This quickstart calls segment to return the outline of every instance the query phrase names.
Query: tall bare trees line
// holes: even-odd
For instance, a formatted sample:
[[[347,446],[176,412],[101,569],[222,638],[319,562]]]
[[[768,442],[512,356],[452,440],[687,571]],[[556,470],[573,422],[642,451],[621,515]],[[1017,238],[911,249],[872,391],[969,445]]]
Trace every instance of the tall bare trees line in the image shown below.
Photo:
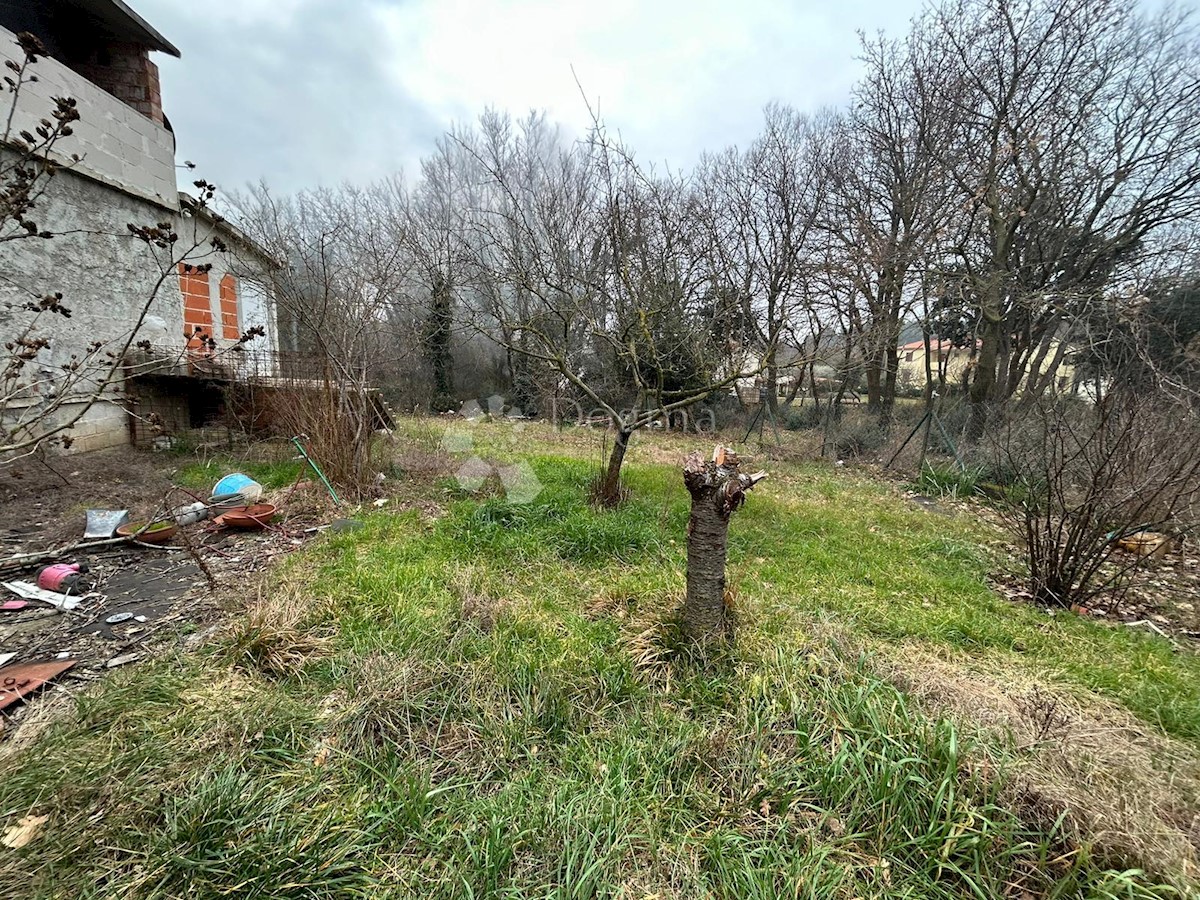
[[[446,136],[410,188],[400,180],[310,195],[293,202],[323,209],[317,220],[295,213],[299,233],[281,228],[268,193],[251,197],[245,216],[284,258],[342,266],[337,295],[347,298],[344,314],[387,360],[406,355],[429,375],[431,395],[454,391],[445,369],[446,335],[459,348],[491,342],[511,395],[527,408],[548,397],[571,396],[611,415],[619,436],[605,490],[612,492],[627,438],[659,411],[683,408],[742,379],[759,376],[772,405],[830,342],[862,365],[870,407],[887,423],[897,389],[897,342],[905,322],[920,321],[928,338],[953,338],[972,357],[964,387],[978,436],[997,407],[1034,400],[1049,387],[1056,363],[1080,340],[1095,338],[1096,310],[1112,310],[1194,250],[1200,191],[1200,63],[1195,25],[1175,9],[1143,13],[1111,0],[949,0],[921,15],[903,38],[863,38],[863,74],[846,109],[805,114],[777,103],[767,107],[762,132],[747,146],[707,154],[691,172],[659,172],[645,166],[597,120],[584,138],[572,141],[539,114],[518,120],[493,110]]]

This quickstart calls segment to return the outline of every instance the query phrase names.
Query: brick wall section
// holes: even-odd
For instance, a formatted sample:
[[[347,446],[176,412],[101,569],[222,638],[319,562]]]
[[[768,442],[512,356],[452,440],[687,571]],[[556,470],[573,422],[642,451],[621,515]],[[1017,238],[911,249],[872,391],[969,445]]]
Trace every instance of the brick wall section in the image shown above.
[[[106,47],[107,52],[102,60],[75,66],[76,71],[104,90],[160,125],[163,121],[160,84],[157,66],[150,60],[148,50],[144,47],[133,43],[113,42]]]
[[[201,272],[186,264],[181,263],[179,267],[180,275],[180,287],[183,299],[183,312],[184,334],[190,348],[200,348],[195,329],[200,328],[203,334],[212,335],[213,322],[209,283],[209,275],[207,271]]]
[[[237,281],[232,274],[226,273],[221,279],[219,285],[219,300],[221,323],[221,333],[224,340],[237,341],[240,336],[238,310]]]

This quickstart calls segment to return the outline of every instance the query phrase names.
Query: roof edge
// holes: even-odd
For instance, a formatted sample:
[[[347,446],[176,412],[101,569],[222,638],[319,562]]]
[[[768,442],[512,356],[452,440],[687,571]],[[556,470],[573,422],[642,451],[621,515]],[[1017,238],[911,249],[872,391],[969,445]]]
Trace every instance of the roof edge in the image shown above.
[[[143,33],[148,47],[154,50],[166,53],[177,58],[181,58],[181,52],[157,30],[122,0],[107,0],[120,14],[127,18],[132,26]]]
[[[265,247],[229,219],[216,213],[208,206],[198,201],[196,197],[184,191],[179,191],[178,196],[181,210],[186,209],[205,220],[215,228],[223,230],[237,241],[267,261],[276,268],[283,268],[284,262],[278,259]]]

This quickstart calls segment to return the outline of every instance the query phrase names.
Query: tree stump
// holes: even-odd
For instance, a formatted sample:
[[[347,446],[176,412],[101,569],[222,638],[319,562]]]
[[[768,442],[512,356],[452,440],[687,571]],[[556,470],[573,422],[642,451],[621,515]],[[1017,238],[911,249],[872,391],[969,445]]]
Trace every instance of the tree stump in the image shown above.
[[[690,639],[702,645],[726,640],[732,632],[732,622],[726,602],[725,574],[729,517],[745,500],[745,493],[766,477],[766,473],[744,474],[739,472],[739,459],[733,451],[717,446],[711,460],[704,460],[699,452],[690,455],[683,468],[683,478],[692,500],[687,543],[687,590],[683,613],[684,630]]]

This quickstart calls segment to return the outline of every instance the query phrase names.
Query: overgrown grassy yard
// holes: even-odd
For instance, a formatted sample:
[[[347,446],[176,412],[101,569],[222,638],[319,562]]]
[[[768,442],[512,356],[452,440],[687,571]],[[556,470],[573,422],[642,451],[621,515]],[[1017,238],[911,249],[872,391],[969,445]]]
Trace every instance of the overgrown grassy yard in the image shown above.
[[[324,538],[265,582],[252,609],[236,612],[228,634],[201,649],[117,674],[78,700],[75,711],[1,764],[0,810],[5,828],[26,814],[50,814],[44,833],[22,850],[0,850],[3,896],[20,897],[949,897],[1183,897],[1194,874],[1200,723],[1200,659],[1153,635],[1008,603],[986,587],[995,534],[968,516],[940,516],[909,503],[890,485],[818,464],[757,460],[772,473],[732,521],[730,569],[740,627],[737,645],[722,659],[693,660],[672,638],[671,617],[682,591],[687,503],[678,463],[701,439],[650,437],[636,445],[626,478],[633,498],[616,513],[591,510],[584,487],[595,471],[594,444],[527,429],[516,444],[499,424],[475,429],[476,450],[498,457],[520,448],[545,488],[530,505],[462,495],[451,480],[405,483],[406,492],[442,501],[445,515],[372,511],[363,530]]]

